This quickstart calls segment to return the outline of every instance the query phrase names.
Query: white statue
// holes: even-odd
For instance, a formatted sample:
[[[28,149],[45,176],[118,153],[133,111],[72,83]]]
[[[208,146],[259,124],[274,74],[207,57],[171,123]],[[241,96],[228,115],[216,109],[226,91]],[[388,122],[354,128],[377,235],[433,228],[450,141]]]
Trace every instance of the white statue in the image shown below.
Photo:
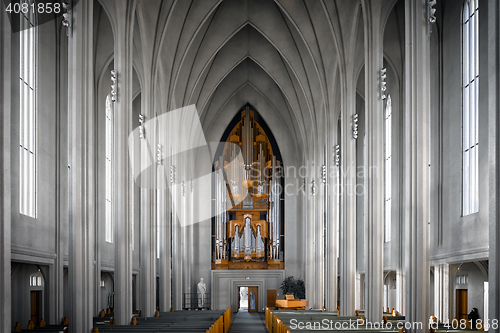
[[[200,282],[197,284],[198,296],[198,306],[199,308],[203,308],[204,306],[204,297],[206,290],[206,285],[203,278],[200,278]]]

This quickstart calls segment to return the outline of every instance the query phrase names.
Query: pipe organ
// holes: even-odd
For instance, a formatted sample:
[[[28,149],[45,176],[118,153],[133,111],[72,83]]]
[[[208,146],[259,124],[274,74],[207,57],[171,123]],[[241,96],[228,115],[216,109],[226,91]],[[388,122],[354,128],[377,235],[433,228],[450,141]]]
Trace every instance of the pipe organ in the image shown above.
[[[282,192],[282,169],[281,162],[273,153],[273,149],[269,138],[263,129],[255,119],[254,112],[247,107],[241,114],[241,119],[231,131],[220,155],[214,163],[214,221],[213,226],[214,248],[213,269],[283,269],[283,263]]]

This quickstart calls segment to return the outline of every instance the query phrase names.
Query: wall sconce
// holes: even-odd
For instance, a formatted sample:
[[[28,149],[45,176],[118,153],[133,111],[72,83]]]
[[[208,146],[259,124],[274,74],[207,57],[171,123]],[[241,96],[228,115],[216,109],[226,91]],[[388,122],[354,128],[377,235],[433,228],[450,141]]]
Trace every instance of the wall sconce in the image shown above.
[[[161,144],[158,144],[157,147],[157,165],[161,165],[162,163],[163,157],[162,152],[162,148]]]
[[[63,10],[66,12],[62,14],[63,18],[62,24],[66,29],[66,34],[68,37],[69,33],[70,21],[69,22],[70,16],[69,12],[71,9],[71,7],[69,3],[70,2],[64,1],[62,3]]]
[[[381,98],[383,100],[385,100],[387,96],[386,97],[387,84],[386,80],[387,76],[387,70],[386,68],[382,68],[380,71],[380,80]]]
[[[175,167],[172,165],[170,165],[170,183],[174,183],[175,175]]]
[[[140,124],[139,129],[139,135],[140,139],[144,139],[145,137],[145,130],[143,125],[145,121],[145,116],[143,114],[139,114],[139,120]]]
[[[354,114],[352,117],[352,131],[353,139],[357,139],[358,137],[358,114]]]
[[[335,146],[335,166],[339,167],[340,165],[340,145],[338,144],[336,145]]]
[[[435,6],[437,1],[435,0],[429,0],[428,5],[428,20],[431,24],[436,22],[436,8],[433,7]]]
[[[111,89],[111,100],[114,102],[118,101],[117,100],[117,74],[116,70],[112,70],[111,73],[111,82],[112,80]]]

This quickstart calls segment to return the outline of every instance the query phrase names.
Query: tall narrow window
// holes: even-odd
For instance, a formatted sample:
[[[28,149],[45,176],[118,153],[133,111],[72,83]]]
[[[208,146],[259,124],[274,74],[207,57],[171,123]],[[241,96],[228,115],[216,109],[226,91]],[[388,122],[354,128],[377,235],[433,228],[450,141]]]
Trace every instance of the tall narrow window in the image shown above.
[[[478,37],[479,27],[478,0],[467,0],[464,2],[463,15],[463,123],[462,127],[463,135],[463,145],[462,149],[463,169],[463,182],[462,186],[463,197],[462,212],[463,216],[478,212],[478,114],[479,69],[478,45],[479,41]]]
[[[20,71],[19,73],[20,81],[20,154],[19,158],[20,174],[19,178],[20,184],[20,213],[31,217],[36,218],[36,191],[37,187],[36,152],[37,145],[36,120],[36,86],[37,74],[37,40],[35,18],[35,12],[28,10],[27,13],[20,13]],[[29,4],[32,1],[24,1]]]
[[[113,231],[114,233],[113,222],[112,204],[113,196],[113,161],[112,157],[113,153],[113,105],[110,94],[106,96],[106,109],[105,132],[106,137],[105,148],[105,189],[106,205],[105,209],[106,213],[105,222],[105,236],[106,242],[113,243]]]
[[[342,198],[342,190],[341,159],[342,159],[340,150],[342,137],[341,126],[341,121],[340,116],[337,122],[337,141],[338,143],[336,147],[336,152],[335,156],[336,159],[335,163],[337,164],[336,173],[336,182],[337,186],[336,201],[337,210],[338,214],[337,233],[337,260],[340,256],[340,227],[342,219],[342,204],[341,206]]]
[[[391,202],[392,194],[391,188],[392,184],[392,168],[391,164],[392,160],[392,102],[390,95],[387,96],[385,111],[385,167],[384,165],[385,173],[385,228],[384,236],[385,242],[389,242],[391,239],[391,210],[392,206]]]
[[[161,242],[160,223],[162,214],[161,209],[161,205],[159,204],[163,199],[163,195],[159,192],[161,191],[157,191],[157,208],[156,229],[156,253],[157,259],[160,259],[161,246]]]
[[[135,193],[135,185],[133,177],[133,175],[130,183],[131,193],[130,211],[131,231],[131,249],[134,250],[135,248]]]

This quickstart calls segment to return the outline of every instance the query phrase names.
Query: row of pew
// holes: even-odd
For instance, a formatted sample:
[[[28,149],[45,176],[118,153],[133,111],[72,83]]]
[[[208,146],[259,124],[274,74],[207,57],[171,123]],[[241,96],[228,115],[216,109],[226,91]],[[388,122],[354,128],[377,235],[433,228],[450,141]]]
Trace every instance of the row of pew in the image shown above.
[[[132,318],[130,325],[114,325],[113,317],[108,314],[94,318],[94,324],[93,333],[137,333],[160,332],[187,333],[227,333],[231,323],[231,311],[229,307],[226,311],[214,311],[210,310],[198,311],[186,311],[188,310],[169,312],[156,312],[154,317],[140,317],[137,315]]]
[[[365,320],[365,314],[363,310],[356,310],[355,316],[339,316],[338,311],[330,312],[322,311],[324,312],[300,310],[276,310],[272,311],[268,308],[265,309],[265,324],[270,333],[289,333],[295,331],[310,333],[319,331],[341,333],[341,332],[362,333],[392,333],[397,332],[402,333],[406,332],[406,327],[410,328],[411,324],[405,321],[405,317],[396,312],[384,312],[383,321],[379,323],[370,323]],[[429,331],[433,333],[460,333],[472,331],[476,329],[464,328],[453,329],[448,325],[438,324],[436,320]],[[429,323],[422,323],[423,328],[425,332]]]
[[[62,321],[60,325],[47,325],[43,317],[40,322],[40,326],[36,327],[32,320],[29,320],[25,329],[24,330],[18,321],[15,325],[14,332],[30,332],[35,333],[39,332],[48,333],[68,333],[68,327],[69,321],[65,316]]]
[[[339,316],[337,311],[331,312],[325,311],[317,312],[319,311],[296,310],[288,311],[284,310],[272,311],[266,307],[265,320],[266,326],[271,333],[287,333],[295,331],[306,332],[317,332],[319,329],[323,332],[340,332],[355,331],[360,333],[365,332],[394,333],[394,330],[386,330],[380,329],[374,330],[367,327],[362,316]]]

